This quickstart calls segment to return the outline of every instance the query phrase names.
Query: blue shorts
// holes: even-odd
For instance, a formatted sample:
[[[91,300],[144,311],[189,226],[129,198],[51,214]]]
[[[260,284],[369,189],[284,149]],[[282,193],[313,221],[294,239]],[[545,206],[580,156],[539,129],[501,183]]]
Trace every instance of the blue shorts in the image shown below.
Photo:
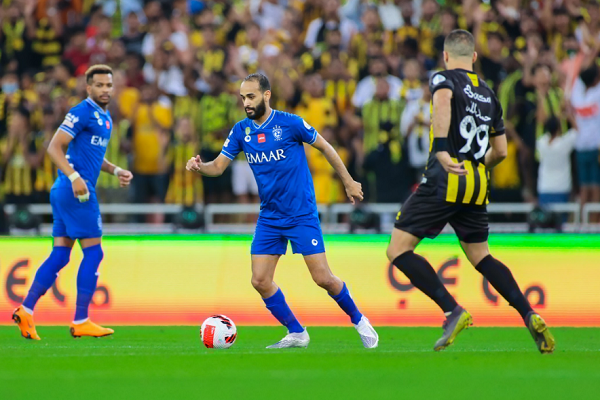
[[[78,199],[74,197],[73,190],[69,187],[56,187],[51,189],[50,198],[53,214],[53,237],[67,237],[73,239],[97,238],[102,236],[102,223],[99,206],[95,192],[91,191],[89,200],[81,204]]]
[[[291,242],[293,254],[301,254],[305,256],[325,252],[323,236],[318,218],[311,219],[297,223],[297,225],[284,227],[274,226],[264,222],[259,218],[256,227],[251,247],[251,254],[256,255],[264,254],[275,255],[281,255],[286,254],[288,240]]]
[[[599,150],[592,150],[590,151],[580,151],[576,152],[577,169],[578,177],[580,185],[587,186],[596,186],[600,185],[600,173]]]

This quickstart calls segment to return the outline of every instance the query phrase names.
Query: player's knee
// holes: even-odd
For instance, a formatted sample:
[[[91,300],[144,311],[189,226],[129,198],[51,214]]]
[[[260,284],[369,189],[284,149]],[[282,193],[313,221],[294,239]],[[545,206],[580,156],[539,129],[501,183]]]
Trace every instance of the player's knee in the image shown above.
[[[104,253],[100,244],[92,246],[83,249],[84,257],[90,261],[93,261],[93,264],[99,265],[102,260],[104,256]]]
[[[328,274],[322,273],[324,274],[314,274],[313,277],[314,282],[320,287],[324,289],[329,290],[332,288],[336,285],[336,277],[332,274]]]
[[[70,260],[71,248],[67,247],[54,247],[51,253],[50,257],[54,262],[54,264],[62,268],[68,264]]]
[[[252,285],[259,293],[263,293],[268,291],[272,286],[272,280],[268,278],[264,277],[257,277],[253,276],[251,280]]]
[[[387,257],[390,262],[392,262],[398,257],[408,251],[412,251],[415,250],[407,246],[402,246],[394,245],[390,244],[387,249],[386,252]]]

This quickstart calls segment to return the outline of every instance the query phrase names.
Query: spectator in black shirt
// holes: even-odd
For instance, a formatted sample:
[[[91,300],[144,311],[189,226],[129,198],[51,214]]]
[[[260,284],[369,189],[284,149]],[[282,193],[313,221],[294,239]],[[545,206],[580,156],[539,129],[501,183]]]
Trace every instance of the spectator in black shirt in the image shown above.
[[[121,40],[125,46],[127,53],[133,53],[142,54],[142,46],[143,40],[146,34],[141,23],[140,23],[138,15],[134,12],[131,12],[127,17],[126,31],[121,38]]]

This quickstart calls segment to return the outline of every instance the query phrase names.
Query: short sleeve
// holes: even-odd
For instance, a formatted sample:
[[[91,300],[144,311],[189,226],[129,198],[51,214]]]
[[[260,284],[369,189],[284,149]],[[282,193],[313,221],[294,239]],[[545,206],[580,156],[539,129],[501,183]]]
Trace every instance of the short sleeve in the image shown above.
[[[496,114],[492,125],[489,133],[491,137],[501,136],[501,135],[505,134],[505,127],[503,117],[503,110],[499,101],[494,97],[494,101],[496,109]]]
[[[233,161],[242,150],[241,141],[240,141],[242,133],[241,129],[240,124],[236,124],[231,130],[223,145],[221,152],[223,155]]]
[[[432,95],[438,90],[444,88],[454,91],[454,84],[451,79],[444,74],[444,72],[439,72],[431,76],[429,85],[430,91]]]
[[[303,142],[307,143],[311,145],[316,141],[318,134],[315,128],[310,125],[303,119],[299,117],[299,121],[296,125],[295,133],[295,137],[299,142]]]
[[[66,116],[64,120],[58,128],[66,132],[74,138],[85,129],[86,122],[89,116],[85,107],[73,107]]]

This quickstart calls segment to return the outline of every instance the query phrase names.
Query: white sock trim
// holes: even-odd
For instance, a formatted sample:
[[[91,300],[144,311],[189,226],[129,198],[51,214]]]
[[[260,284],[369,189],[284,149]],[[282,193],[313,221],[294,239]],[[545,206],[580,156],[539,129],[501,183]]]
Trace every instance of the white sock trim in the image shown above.
[[[87,322],[89,318],[85,318],[85,319],[73,321],[73,325],[74,324],[78,325],[86,322],[86,320]]]
[[[33,310],[28,308],[24,306],[22,307],[24,311],[30,315],[33,315],[34,311]]]

